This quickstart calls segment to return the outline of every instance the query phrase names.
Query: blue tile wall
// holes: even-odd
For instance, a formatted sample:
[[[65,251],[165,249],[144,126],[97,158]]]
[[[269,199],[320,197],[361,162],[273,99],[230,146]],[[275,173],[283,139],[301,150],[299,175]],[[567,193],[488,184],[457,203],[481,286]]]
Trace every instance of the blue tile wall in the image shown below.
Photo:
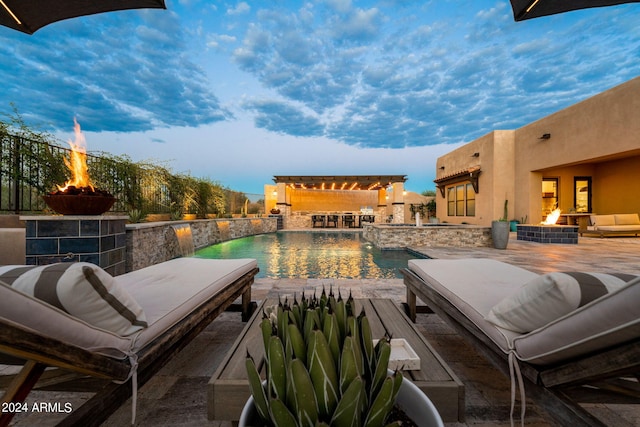
[[[93,263],[101,267],[111,274],[125,274],[126,232],[126,219],[73,219],[66,216],[59,219],[25,220],[26,232],[26,262],[30,265],[42,265],[60,262],[80,261]]]

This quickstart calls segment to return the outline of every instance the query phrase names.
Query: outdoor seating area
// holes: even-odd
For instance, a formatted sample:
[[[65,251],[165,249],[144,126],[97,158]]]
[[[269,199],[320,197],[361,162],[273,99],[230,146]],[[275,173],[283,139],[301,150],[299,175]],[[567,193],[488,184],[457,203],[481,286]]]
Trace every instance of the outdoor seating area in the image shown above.
[[[589,220],[589,225],[580,228],[578,232],[582,235],[595,235],[602,237],[616,235],[640,235],[640,216],[636,213],[634,214],[621,214],[599,215],[590,215]]]
[[[157,427],[640,427],[640,65],[632,59],[640,43],[636,20],[640,0],[469,2],[462,6],[437,2],[200,2],[153,0],[121,2],[34,1],[0,0],[0,47],[4,53],[0,127],[0,427]]]
[[[348,212],[350,213],[328,214],[313,214],[310,216],[311,228],[361,228],[366,223],[375,223],[375,215],[365,214],[355,214]]]
[[[576,273],[553,273],[539,275],[525,269],[495,260],[470,258],[450,260],[412,260],[403,271],[410,317],[416,318],[416,295],[467,339],[473,342],[476,349],[511,377],[513,400],[516,386],[520,388],[521,402],[525,401],[525,392],[540,404],[562,425],[603,425],[601,421],[564,395],[564,388],[587,384],[606,389],[610,380],[610,387],[627,388],[629,394],[637,382],[637,375],[640,370],[640,313],[637,303],[640,299],[640,276],[630,274]],[[633,377],[625,386],[625,376]],[[525,413],[521,412],[523,423]]]
[[[114,339],[112,334],[101,334],[109,348],[115,346],[118,356],[91,349],[91,338],[80,334],[82,341],[72,345],[44,316],[25,316],[15,298],[28,301],[30,314],[41,312],[45,304],[8,286],[1,286],[3,353],[13,357],[2,359],[2,363],[15,362],[15,357],[32,359],[25,371],[37,373],[46,365],[64,368],[58,379],[48,371],[41,375],[47,381],[36,385],[31,393],[35,399],[67,399],[73,403],[78,376],[69,381],[68,370],[101,379],[100,388],[116,392],[107,399],[100,393],[70,414],[56,414],[67,424],[79,417],[93,419],[92,404],[107,404],[104,426],[118,426],[131,421],[131,381],[119,386],[110,380],[129,378],[132,365],[122,344],[138,333],[141,340],[130,347],[138,357],[138,400],[135,404],[140,425],[152,425],[161,420],[178,424],[187,410],[195,425],[231,426],[228,421],[210,420],[211,401],[207,390],[214,371],[220,368],[247,325],[237,313],[221,311],[246,290],[257,301],[322,290],[324,286],[350,290],[355,298],[392,300],[397,307],[412,301],[404,285],[421,290],[413,294],[437,313],[431,314],[418,306],[414,313],[422,339],[453,377],[458,377],[464,387],[458,409],[466,408],[455,422],[456,413],[450,400],[433,400],[439,405],[448,405],[446,419],[455,426],[508,423],[509,389],[509,350],[513,354],[524,377],[527,406],[526,422],[533,420],[541,425],[570,425],[556,422],[556,395],[577,383],[603,377],[616,377],[622,372],[637,372],[637,341],[614,344],[638,331],[637,295],[629,296],[621,292],[637,292],[638,286],[628,286],[603,296],[606,301],[616,302],[617,317],[608,316],[593,302],[577,309],[582,317],[565,316],[553,322],[552,334],[563,329],[579,334],[571,325],[590,319],[583,330],[615,329],[612,324],[600,322],[601,317],[627,323],[607,338],[605,347],[575,337],[576,344],[553,352],[553,341],[539,331],[522,334],[505,332],[514,346],[510,349],[506,336],[484,319],[484,315],[515,287],[544,276],[544,268],[566,271],[571,266],[590,266],[604,244],[605,254],[599,257],[603,271],[611,271],[612,259],[628,261],[619,265],[625,279],[640,272],[633,261],[637,240],[632,238],[613,241],[588,240],[582,245],[551,246],[517,241],[506,252],[489,248],[414,248],[436,259],[410,261],[411,279],[379,280],[290,280],[252,279],[252,262],[245,260],[232,261],[240,270],[221,279],[237,296],[228,294],[199,308],[171,328],[155,314],[149,294],[169,296],[152,291],[152,282],[161,282],[163,290],[180,277],[190,277],[189,283],[208,275],[192,262],[217,264],[211,261],[181,258],[114,278],[139,302],[149,327],[130,336]],[[479,298],[477,305],[466,304],[469,313],[485,313],[461,317],[464,327],[448,333],[439,319],[451,321],[455,307],[447,298],[433,299],[429,282],[465,284],[465,276],[474,286],[460,286],[456,291],[469,301]],[[97,330],[50,306],[46,311],[76,331]],[[491,359],[505,375],[504,379],[479,361]],[[22,380],[8,389],[27,391],[35,381]],[[16,425],[26,425],[38,415],[19,414]],[[458,347],[476,341],[483,343],[471,352]],[[542,253],[555,261],[542,265],[531,258],[540,259]],[[171,342],[192,329],[188,339]],[[567,257],[552,257],[557,251],[566,252]],[[208,312],[207,320],[197,321],[203,312]],[[492,255],[507,262],[487,260]],[[168,392],[173,405],[167,406]],[[537,347],[546,341],[547,349]],[[18,318],[22,324],[6,318]],[[582,355],[588,347],[589,357]],[[492,409],[479,409],[488,404]]]
[[[87,376],[108,381],[100,383],[93,397],[74,409],[64,421],[69,425],[98,425],[134,394],[133,415],[137,390],[239,297],[242,301],[243,318],[247,319],[251,313],[251,288],[257,269],[255,260],[208,260],[192,258],[179,258],[116,277],[112,277],[95,265],[84,263],[67,263],[42,266],[0,266],[0,322],[2,363],[18,364],[24,367],[6,388],[2,399],[15,405],[25,401],[38,380],[48,368],[60,368],[64,371],[59,377],[61,389],[74,389],[67,371],[81,374],[75,380]],[[8,425],[16,411],[4,411],[0,416],[0,426]],[[47,376],[49,390],[57,381],[49,370]]]

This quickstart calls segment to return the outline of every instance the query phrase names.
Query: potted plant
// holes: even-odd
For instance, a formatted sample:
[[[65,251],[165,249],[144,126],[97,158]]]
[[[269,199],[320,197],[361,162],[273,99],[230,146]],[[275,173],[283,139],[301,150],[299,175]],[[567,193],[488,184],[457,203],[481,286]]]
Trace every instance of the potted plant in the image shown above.
[[[251,425],[324,426],[384,426],[397,421],[390,414],[404,413],[409,418],[419,421],[419,425],[443,426],[442,420],[431,402],[417,387],[404,378],[400,372],[387,370],[391,349],[388,337],[381,338],[374,347],[370,326],[364,311],[355,317],[351,295],[347,301],[330,293],[328,298],[323,290],[321,297],[308,299],[303,295],[299,303],[295,297],[292,306],[286,301],[265,312],[261,325],[265,355],[266,380],[262,381],[253,359],[247,354],[246,367],[252,395],[245,405],[239,423],[240,427]]]
[[[508,218],[508,200],[505,200],[503,217],[498,220],[492,221],[492,226],[491,230],[493,243],[494,248],[499,249],[506,249],[508,243],[509,237],[509,231],[510,233]]]

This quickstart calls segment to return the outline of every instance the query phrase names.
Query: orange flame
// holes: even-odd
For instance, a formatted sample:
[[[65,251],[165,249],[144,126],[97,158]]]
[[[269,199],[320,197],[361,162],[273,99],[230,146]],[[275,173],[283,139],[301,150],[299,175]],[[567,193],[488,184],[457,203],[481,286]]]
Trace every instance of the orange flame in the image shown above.
[[[551,212],[551,213],[547,215],[546,219],[540,224],[547,225],[555,225],[559,218],[561,213],[561,209],[556,209]]]
[[[64,158],[65,164],[72,174],[72,179],[66,182],[64,187],[57,186],[60,191],[65,191],[68,187],[73,186],[77,188],[88,187],[94,192],[94,188],[90,181],[88,171],[86,160],[86,141],[79,124],[74,117],[74,124],[75,142],[69,141],[68,142],[72,150],[70,155],[70,159]]]

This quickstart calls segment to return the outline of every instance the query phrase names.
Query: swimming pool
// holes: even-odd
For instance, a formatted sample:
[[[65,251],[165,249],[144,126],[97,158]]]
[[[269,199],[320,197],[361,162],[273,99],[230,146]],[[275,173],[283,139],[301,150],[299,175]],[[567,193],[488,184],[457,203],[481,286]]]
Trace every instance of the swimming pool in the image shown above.
[[[419,258],[421,256],[404,250],[380,250],[371,243],[363,239],[361,233],[332,231],[323,232],[317,231],[280,231],[276,233],[264,234],[237,239],[210,246],[197,251],[195,256],[203,258],[256,258],[261,272],[256,277],[277,278],[401,278],[399,269],[406,266],[409,259]]]

